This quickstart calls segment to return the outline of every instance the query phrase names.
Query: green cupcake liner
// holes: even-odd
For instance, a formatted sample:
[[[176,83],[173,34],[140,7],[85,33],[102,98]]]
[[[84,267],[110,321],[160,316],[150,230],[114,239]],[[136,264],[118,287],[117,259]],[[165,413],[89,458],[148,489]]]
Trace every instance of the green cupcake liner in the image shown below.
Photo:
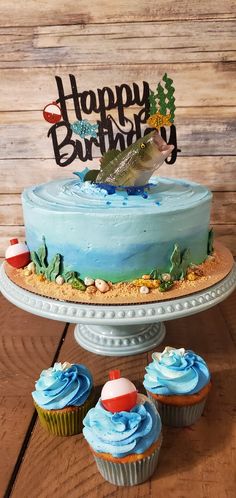
[[[83,405],[79,406],[70,407],[58,410],[46,410],[35,403],[35,405],[39,418],[41,425],[50,433],[54,435],[61,436],[68,436],[78,434],[82,432],[83,426],[83,420],[85,416],[89,409],[93,406],[94,399],[94,395],[92,392],[88,398]]]

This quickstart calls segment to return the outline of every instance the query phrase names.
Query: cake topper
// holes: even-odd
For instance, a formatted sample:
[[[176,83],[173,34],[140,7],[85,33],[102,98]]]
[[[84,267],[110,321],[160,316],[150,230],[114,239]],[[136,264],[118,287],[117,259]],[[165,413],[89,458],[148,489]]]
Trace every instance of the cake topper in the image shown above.
[[[98,126],[97,124],[92,125],[86,120],[80,120],[82,121],[77,121],[71,125],[71,128],[74,133],[79,135],[81,138],[85,138],[87,136],[95,137],[97,136]]]
[[[92,161],[94,157],[106,154],[111,151],[118,153],[122,152],[141,138],[149,134],[153,128],[158,130],[162,138],[172,149],[169,157],[167,156],[163,159],[169,164],[173,164],[176,160],[178,150],[177,145],[176,129],[174,123],[175,104],[173,81],[165,74],[163,78],[163,84],[159,83],[155,91],[151,90],[148,83],[144,81],[139,86],[137,83],[116,85],[114,89],[106,86],[95,91],[91,90],[78,91],[75,75],[69,74],[71,89],[70,93],[66,94],[60,77],[56,76],[56,81],[58,92],[58,99],[45,107],[43,113],[45,119],[52,124],[47,135],[52,139],[56,163],[63,168],[79,158],[81,162]],[[72,102],[76,119],[71,122],[69,116],[69,106]],[[170,127],[169,137],[167,141],[166,126]],[[91,122],[85,119],[88,115],[93,115]],[[125,116],[127,111],[129,117]]]
[[[61,112],[60,108],[56,102],[53,102],[47,105],[46,105],[43,111],[43,115],[45,120],[50,123],[54,123],[52,124],[58,123],[61,119]]]

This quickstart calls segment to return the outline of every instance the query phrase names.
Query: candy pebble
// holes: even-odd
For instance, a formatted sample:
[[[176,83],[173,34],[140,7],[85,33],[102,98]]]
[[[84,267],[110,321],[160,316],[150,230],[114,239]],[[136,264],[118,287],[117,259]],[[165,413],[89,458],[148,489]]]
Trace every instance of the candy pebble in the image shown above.
[[[63,277],[64,276],[58,275],[55,280],[55,282],[59,285],[63,285],[65,281]]]
[[[94,285],[94,281],[95,282],[93,278],[87,276],[87,277],[84,278],[84,282],[86,286],[89,286]]]
[[[95,285],[98,290],[103,293],[107,292],[107,290],[108,292],[110,288],[108,284],[108,283],[101,279],[96,279],[95,281]]]
[[[27,271],[28,269],[31,273],[35,273],[36,268],[34,262],[30,262],[27,266]]]
[[[146,286],[141,286],[140,289],[140,293],[143,294],[148,294],[149,292],[149,288]]]

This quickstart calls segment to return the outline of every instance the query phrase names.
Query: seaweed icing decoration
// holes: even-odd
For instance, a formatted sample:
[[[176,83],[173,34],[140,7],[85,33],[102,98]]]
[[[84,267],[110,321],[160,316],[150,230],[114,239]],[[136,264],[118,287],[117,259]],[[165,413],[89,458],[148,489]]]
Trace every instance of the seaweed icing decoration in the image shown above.
[[[168,291],[169,289],[173,287],[174,283],[173,280],[169,280],[167,281],[163,281],[161,282],[159,287],[159,291],[164,292]]]
[[[208,236],[208,240],[207,253],[208,255],[212,255],[214,251],[214,234],[213,229],[212,227],[209,231]]]
[[[153,270],[152,270],[149,276],[151,280],[156,280],[160,282],[159,286],[158,288],[160,292],[165,292],[169,290],[169,289],[173,287],[174,283],[173,279],[171,278],[168,280],[164,280],[163,278],[166,274],[161,271],[161,270],[157,268]]]
[[[66,282],[69,283],[72,287],[73,288],[81,291],[85,291],[86,289],[86,287],[83,281],[78,276],[78,272],[74,271],[69,271],[63,274],[64,277]]]
[[[150,279],[151,279],[155,280],[160,279],[161,273],[162,273],[160,269],[156,268],[157,269],[153,269],[150,274]]]
[[[35,265],[36,273],[40,275],[44,275],[47,279],[51,281],[55,281],[56,277],[59,275],[62,261],[62,258],[60,254],[56,254],[48,264],[47,259],[47,249],[45,241],[45,237],[42,237],[43,242],[42,246],[38,250],[38,252],[34,251],[31,251],[31,258]]]
[[[61,256],[60,254],[56,254],[51,260],[46,269],[45,274],[46,278],[51,281],[55,281],[56,277],[59,275],[60,271],[61,260]]]
[[[187,272],[187,269],[191,262],[191,254],[189,249],[185,249],[182,254],[180,248],[178,244],[174,244],[174,248],[170,258],[171,265],[170,268],[170,273],[173,280],[177,280],[182,279],[184,278]]]
[[[180,277],[181,279],[185,277],[187,272],[188,267],[190,266],[191,260],[191,253],[190,249],[185,249],[183,253],[182,252],[181,269],[181,275]]]
[[[178,280],[180,276],[180,272],[181,256],[180,249],[178,244],[175,244],[174,247],[173,251],[170,258],[171,265],[170,268],[170,273],[172,277],[174,280]]]
[[[78,290],[85,291],[86,287],[84,283],[78,276],[78,272],[72,271],[62,271],[62,263],[63,257],[58,253],[53,256],[50,262],[48,262],[47,257],[47,248],[45,240],[45,237],[42,238],[43,243],[36,253],[36,251],[31,251],[31,258],[35,265],[36,274],[40,275],[44,275],[47,280],[55,282],[58,275],[62,275],[67,283],[68,283],[74,288]]]

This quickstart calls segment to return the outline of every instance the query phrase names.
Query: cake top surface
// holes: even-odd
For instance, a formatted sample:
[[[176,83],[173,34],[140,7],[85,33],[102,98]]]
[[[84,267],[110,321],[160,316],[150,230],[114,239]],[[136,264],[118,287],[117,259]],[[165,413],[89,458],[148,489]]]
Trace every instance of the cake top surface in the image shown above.
[[[122,213],[124,209],[133,211],[136,208],[141,208],[146,212],[153,212],[154,207],[161,213],[175,212],[184,209],[194,207],[200,203],[210,200],[212,196],[211,192],[203,185],[191,181],[159,177],[152,177],[148,185],[144,187],[133,195],[126,189],[115,189],[112,194],[105,188],[89,182],[83,182],[78,179],[60,179],[27,188],[22,194],[23,202],[31,203],[33,207],[61,212],[68,211],[88,212],[95,211],[109,214],[111,212],[117,214]]]

